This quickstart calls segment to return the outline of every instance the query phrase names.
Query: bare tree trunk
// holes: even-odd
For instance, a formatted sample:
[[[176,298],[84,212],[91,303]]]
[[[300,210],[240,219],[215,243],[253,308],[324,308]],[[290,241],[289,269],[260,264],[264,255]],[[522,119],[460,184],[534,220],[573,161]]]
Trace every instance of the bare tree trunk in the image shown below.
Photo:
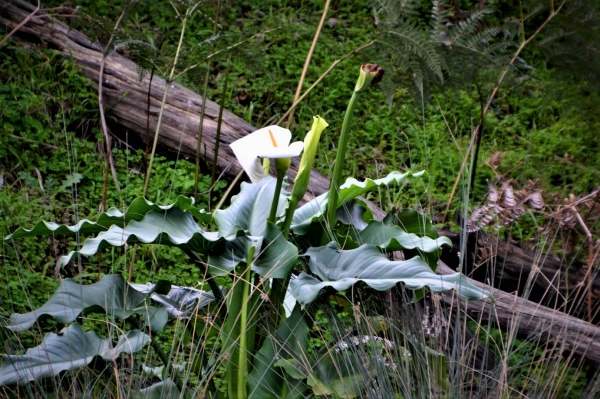
[[[450,293],[442,295],[445,302],[453,306],[458,306],[476,319],[491,320],[504,328],[513,329],[522,334],[540,334],[552,345],[556,344],[593,362],[600,362],[600,328],[556,310],[538,304],[475,281],[478,286],[493,293],[496,301],[460,302]],[[103,94],[106,107],[130,133],[138,134],[143,141],[147,131],[147,100],[150,82],[149,75],[140,76],[136,64],[113,51],[105,60]],[[98,85],[98,73],[103,55],[101,46],[79,32],[72,30],[65,24],[47,15],[41,10],[16,32],[20,40],[43,41],[46,45],[59,51],[67,58],[75,60],[83,75]],[[158,142],[163,153],[167,151],[177,152],[189,159],[195,158],[199,116],[203,99],[197,94],[177,83],[170,84]],[[504,250],[494,252],[497,263],[509,264],[510,276],[527,275],[540,269],[548,281],[554,281],[555,274],[565,270],[562,264],[548,263],[548,257],[538,257],[516,246],[507,246]],[[254,130],[253,126],[226,110],[223,114],[222,131],[218,157],[218,165],[228,178],[235,175],[241,170],[228,144]],[[21,0],[0,0],[0,24],[11,30],[25,20],[35,7]],[[207,99],[203,129],[202,155],[210,162],[215,146],[216,129],[219,106]],[[151,82],[150,115],[150,132],[155,131],[160,106],[166,85],[165,80],[155,77]],[[313,168],[309,189],[315,196],[323,193],[329,188],[329,180]],[[295,177],[299,161],[293,160],[291,178]],[[443,263],[438,270],[443,275],[452,271]],[[565,290],[563,286],[556,284],[558,291]],[[503,252],[514,256],[501,258]],[[376,215],[384,213],[379,209],[375,209]],[[594,282],[594,292],[600,286]],[[542,263],[535,259],[546,259]],[[567,291],[573,287],[567,284]]]

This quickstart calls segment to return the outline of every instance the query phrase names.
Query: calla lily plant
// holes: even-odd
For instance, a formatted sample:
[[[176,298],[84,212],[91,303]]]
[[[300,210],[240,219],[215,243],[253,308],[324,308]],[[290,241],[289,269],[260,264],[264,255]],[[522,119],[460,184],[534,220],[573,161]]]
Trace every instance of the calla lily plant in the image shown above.
[[[434,273],[442,244],[451,245],[450,239],[438,237],[431,220],[415,211],[408,210],[376,222],[359,197],[383,187],[420,177],[422,173],[394,172],[380,179],[359,181],[350,177],[342,183],[344,148],[350,133],[350,116],[360,93],[365,92],[381,69],[376,66],[364,66],[344,120],[331,189],[297,208],[307,189],[321,133],[329,125],[317,115],[304,141],[291,143],[291,131],[272,125],[258,130],[229,145],[253,184],[243,183],[228,208],[209,213],[195,207],[193,198],[178,197],[172,205],[158,205],[138,197],[124,213],[112,207],[95,221],[83,220],[73,226],[40,222],[30,229],[19,228],[6,239],[56,234],[95,234],[77,250],[61,258],[61,266],[83,256],[95,256],[102,248],[132,245],[159,244],[179,248],[200,271],[200,275],[210,292],[196,290],[198,301],[185,300],[191,287],[172,289],[170,280],[153,284],[149,291],[139,292],[117,273],[89,286],[67,280],[43,306],[28,313],[11,315],[4,327],[16,333],[33,327],[41,315],[53,317],[60,323],[75,323],[59,334],[49,334],[40,345],[21,355],[0,356],[0,385],[24,385],[86,366],[95,355],[115,363],[106,353],[134,353],[151,344],[166,371],[159,374],[165,380],[137,392],[137,397],[162,397],[163,386],[173,392],[172,397],[221,397],[245,399],[302,398],[316,396],[351,398],[364,397],[374,385],[396,387],[389,379],[410,376],[412,371],[396,373],[406,362],[392,351],[384,355],[378,346],[367,344],[383,338],[378,335],[399,328],[393,321],[384,320],[385,328],[370,325],[370,318],[357,315],[352,331],[370,331],[356,342],[364,347],[351,351],[331,350],[348,341],[326,342],[322,349],[311,347],[313,323],[321,306],[335,315],[330,302],[331,292],[348,290],[358,283],[379,291],[389,290],[402,283],[405,288],[419,292],[426,287],[432,292],[444,292],[453,289],[465,299],[483,299],[491,296],[459,273],[442,276]],[[116,339],[101,339],[92,331],[86,332],[76,323],[85,310],[103,308],[112,326],[124,320],[135,329]],[[173,341],[172,352],[193,347],[185,367],[178,368],[164,352],[160,343]],[[282,184],[293,157],[302,156],[292,192],[281,194]],[[182,323],[182,338],[154,340],[155,335],[181,329],[163,329],[168,322]],[[260,159],[275,159],[277,180],[267,174]],[[429,359],[430,352],[412,344],[414,358]],[[409,397],[414,394],[400,385],[388,396]],[[288,292],[296,304],[284,318],[284,301]],[[345,309],[359,308],[348,298],[338,296]],[[391,260],[389,255],[404,250],[405,260]],[[185,309],[187,313],[170,316],[169,309]],[[214,383],[218,376],[227,385],[222,390]],[[387,370],[376,375],[355,370]],[[444,375],[434,384],[445,386]],[[191,343],[182,345],[184,337]]]

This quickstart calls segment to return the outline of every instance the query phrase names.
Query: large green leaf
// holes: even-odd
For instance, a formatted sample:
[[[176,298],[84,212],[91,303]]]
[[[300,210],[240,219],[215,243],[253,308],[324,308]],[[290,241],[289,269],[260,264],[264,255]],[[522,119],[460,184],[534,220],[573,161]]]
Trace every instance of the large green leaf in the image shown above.
[[[250,236],[261,237],[265,235],[267,224],[276,184],[276,179],[271,176],[266,176],[255,184],[242,183],[240,193],[232,198],[232,203],[227,209],[216,211],[214,217],[220,235],[225,237],[235,235],[240,230],[247,231]],[[284,186],[280,193],[277,212],[277,216],[283,215],[286,210],[290,193],[286,191]]]
[[[192,215],[177,208],[172,208],[162,212],[151,211],[145,215],[141,221],[131,221],[125,228],[115,225],[111,226],[108,231],[101,232],[95,237],[86,240],[79,251],[74,251],[61,258],[61,264],[66,266],[74,254],[89,256],[96,254],[98,250],[106,247],[137,243],[170,245],[188,249],[202,253],[206,253],[217,241],[221,240],[218,233],[206,232],[197,225]]]
[[[276,226],[267,227],[267,221],[276,181],[272,176],[263,179],[257,184],[244,184],[239,195],[234,197],[231,205],[228,209],[216,212],[215,216],[218,232],[206,232],[198,226],[191,213],[181,210],[175,204],[159,211],[151,210],[140,220],[133,220],[124,227],[113,225],[106,231],[101,231],[96,237],[86,240],[79,251],[74,251],[61,259],[61,264],[66,265],[75,254],[90,256],[95,254],[102,248],[137,243],[170,245],[209,255],[208,272],[214,275],[223,275],[228,273],[242,261],[246,261],[246,256],[251,246],[256,248],[253,269],[261,275],[282,278],[293,265],[297,257],[297,249],[281,237],[281,233]],[[280,199],[279,215],[285,212],[286,198],[287,194],[281,194]]]
[[[105,312],[113,317],[124,319],[135,313],[144,313],[146,308],[152,312],[151,317],[154,313],[152,308],[139,307],[146,298],[146,294],[139,292],[127,284],[120,275],[106,275],[99,282],[88,285],[82,285],[71,279],[66,279],[61,282],[57,290],[47,302],[39,308],[24,314],[14,314],[10,316],[7,328],[19,332],[29,329],[35,323],[37,319],[44,315],[50,316],[62,323],[68,323],[74,321],[82,312],[99,311]]]
[[[427,286],[434,292],[440,292],[455,289],[460,296],[470,299],[481,299],[492,296],[469,282],[467,277],[459,273],[445,276],[436,275],[422,258],[417,257],[404,261],[390,261],[374,247],[366,244],[352,250],[341,250],[337,243],[333,242],[326,246],[315,248],[311,248],[306,252],[306,256],[310,257],[309,268],[319,279],[305,273],[301,274],[290,282],[290,288],[295,298],[301,303],[306,304],[312,302],[318,297],[320,290],[326,287],[332,287],[339,291],[347,289],[360,280],[376,290],[382,291],[390,289],[400,282],[404,283],[407,288],[415,290]]]
[[[116,345],[112,347],[111,338],[101,339],[92,331],[85,333],[79,324],[74,324],[62,330],[59,334],[51,333],[45,336],[41,345],[28,349],[25,355],[4,355],[0,369],[0,385],[24,384],[31,381],[54,376],[63,371],[79,369],[89,364],[95,356],[101,356],[104,360],[112,362],[123,352],[130,354],[139,351],[151,339],[148,335],[136,330],[120,336]]]
[[[241,262],[245,262],[251,246],[256,247],[254,262],[251,267],[253,271],[266,278],[285,278],[295,263],[298,257],[298,248],[284,238],[279,227],[274,224],[269,222],[266,226],[265,237],[239,237],[235,240],[231,241],[227,241],[223,243],[224,247],[215,252],[216,256],[209,255],[209,265],[208,272],[213,275],[217,276],[226,274]]]
[[[261,399],[302,398],[309,396],[310,388],[302,380],[302,375],[298,378],[294,378],[294,375],[290,375],[284,368],[278,367],[276,363],[285,359],[290,359],[286,365],[291,372],[297,376],[299,372],[291,368],[291,364],[303,364],[307,362],[305,358],[307,354],[309,334],[308,326],[303,317],[300,307],[296,306],[291,315],[283,321],[274,336],[267,337],[254,359],[254,367],[249,377],[249,398]]]
[[[361,182],[353,178],[348,178],[344,184],[340,187],[339,199],[337,207],[347,203],[353,199],[377,188],[382,185],[386,185],[399,184],[408,178],[421,176],[426,172],[422,171],[417,173],[407,172],[406,173],[394,172],[383,178],[374,180],[370,179]],[[293,217],[291,228],[294,233],[302,235],[308,233],[310,224],[319,220],[319,217],[325,213],[328,199],[328,192],[315,198],[296,210]]]
[[[269,222],[265,234],[265,238],[260,252],[252,265],[252,270],[265,278],[277,278],[281,279],[286,278],[288,274],[295,264],[298,258],[298,248],[284,238],[279,227],[274,224]]]
[[[128,223],[132,221],[141,221],[145,215],[152,211],[159,212],[163,212],[167,210],[177,208],[205,222],[210,221],[211,215],[194,207],[194,199],[182,196],[178,196],[173,204],[163,206],[155,204],[142,197],[135,198],[124,214],[118,208],[111,208],[107,211],[101,214],[96,222],[85,219],[72,226],[42,221],[38,223],[31,229],[19,228],[12,234],[6,237],[6,239],[26,237],[30,236],[64,234],[85,233],[98,233],[106,230],[114,225],[123,227]]]

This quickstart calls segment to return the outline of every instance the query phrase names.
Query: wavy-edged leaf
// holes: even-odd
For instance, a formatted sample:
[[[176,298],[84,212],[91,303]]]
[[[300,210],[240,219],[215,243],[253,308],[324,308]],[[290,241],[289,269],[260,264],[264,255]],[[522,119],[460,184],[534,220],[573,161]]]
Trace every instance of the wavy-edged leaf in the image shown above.
[[[24,384],[28,382],[54,376],[63,371],[79,369],[89,364],[95,356],[101,356],[104,360],[112,362],[123,352],[129,354],[139,351],[151,338],[146,334],[136,330],[120,336],[116,345],[112,346],[110,338],[104,339],[99,338],[94,331],[84,332],[81,326],[76,323],[62,330],[59,334],[51,333],[45,336],[41,344],[28,350],[25,355],[4,355],[0,370],[0,385]]]
[[[385,177],[376,180],[368,179],[361,182],[353,178],[348,178],[340,188],[338,208],[359,196],[361,196],[368,192],[376,189],[382,185],[388,186],[394,184],[399,184],[408,178],[421,176],[426,172],[423,171],[415,173],[409,172],[404,173],[396,172],[392,172]],[[328,198],[328,193],[324,193],[310,201],[295,211],[291,227],[292,231],[296,234],[302,235],[307,233],[312,222],[318,221],[318,218],[326,212],[326,206]]]
[[[57,290],[47,302],[39,308],[28,313],[22,314],[14,314],[10,316],[7,328],[19,332],[27,330],[42,316],[47,315],[62,323],[68,323],[73,321],[84,311],[103,311],[114,317],[124,319],[138,312],[138,308],[146,298],[146,294],[141,293],[128,285],[121,275],[106,275],[99,282],[88,285],[82,285],[72,279],[66,279],[61,282]]]
[[[339,291],[347,289],[360,280],[376,290],[382,291],[390,289],[400,282],[404,283],[407,288],[414,290],[427,286],[434,292],[441,292],[453,289],[462,297],[470,299],[481,299],[492,296],[468,281],[467,277],[459,273],[445,276],[436,275],[422,258],[417,257],[404,261],[390,261],[374,247],[366,244],[356,249],[350,250],[341,250],[337,243],[333,242],[323,247],[311,248],[306,252],[306,256],[310,257],[309,268],[319,279],[305,273],[301,274],[290,282],[290,288],[294,296],[300,303],[305,304],[312,302],[317,298],[321,289],[331,287]]]
[[[163,206],[155,204],[142,197],[135,198],[124,214],[118,208],[112,208],[101,214],[96,222],[85,219],[80,221],[75,225],[68,225],[42,221],[38,223],[31,229],[20,228],[4,239],[13,239],[30,236],[83,233],[99,233],[105,231],[114,225],[123,227],[128,223],[132,221],[141,221],[149,212],[154,211],[159,212],[176,208],[193,216],[204,222],[209,222],[212,215],[194,207],[194,202],[193,198],[178,196],[173,204]]]
[[[101,232],[95,237],[86,240],[79,251],[74,251],[61,258],[61,265],[65,266],[76,253],[86,256],[92,256],[100,249],[112,246],[122,246],[135,243],[170,245],[188,249],[202,253],[206,253],[214,244],[221,239],[217,232],[206,232],[197,225],[192,215],[177,208],[172,208],[163,212],[149,211],[141,221],[133,221],[123,228],[116,225],[111,226],[108,231]]]
[[[398,226],[388,225],[379,221],[371,221],[365,229],[355,234],[353,238],[362,244],[368,244],[390,251],[394,251],[406,249],[415,249],[427,253],[437,252],[444,244],[452,246],[451,240],[446,237],[441,237],[434,239],[427,236],[422,237],[412,233],[408,233]]]

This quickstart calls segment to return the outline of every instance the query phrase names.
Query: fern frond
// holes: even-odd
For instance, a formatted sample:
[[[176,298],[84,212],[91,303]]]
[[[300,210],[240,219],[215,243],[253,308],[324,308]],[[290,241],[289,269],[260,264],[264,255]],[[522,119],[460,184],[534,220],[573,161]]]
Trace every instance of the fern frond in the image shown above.
[[[460,21],[457,25],[452,26],[449,30],[450,41],[452,45],[460,41],[460,40],[476,31],[485,15],[489,14],[489,10],[485,9],[473,12],[470,16],[465,19]]]
[[[430,25],[431,30],[430,37],[432,41],[436,41],[441,36],[447,35],[448,23],[449,12],[441,5],[440,6],[440,1],[434,0],[432,3],[432,7]]]
[[[422,0],[373,0],[372,5],[377,15],[383,17],[379,19],[386,25],[392,25],[403,19],[418,15],[418,8],[421,6]]]
[[[435,73],[441,81],[443,81],[442,64],[432,42],[428,40],[424,33],[415,25],[408,23],[402,23],[403,26],[385,33],[375,40],[382,45],[390,47],[390,51],[401,52],[403,51],[420,57],[425,63],[429,69]]]

